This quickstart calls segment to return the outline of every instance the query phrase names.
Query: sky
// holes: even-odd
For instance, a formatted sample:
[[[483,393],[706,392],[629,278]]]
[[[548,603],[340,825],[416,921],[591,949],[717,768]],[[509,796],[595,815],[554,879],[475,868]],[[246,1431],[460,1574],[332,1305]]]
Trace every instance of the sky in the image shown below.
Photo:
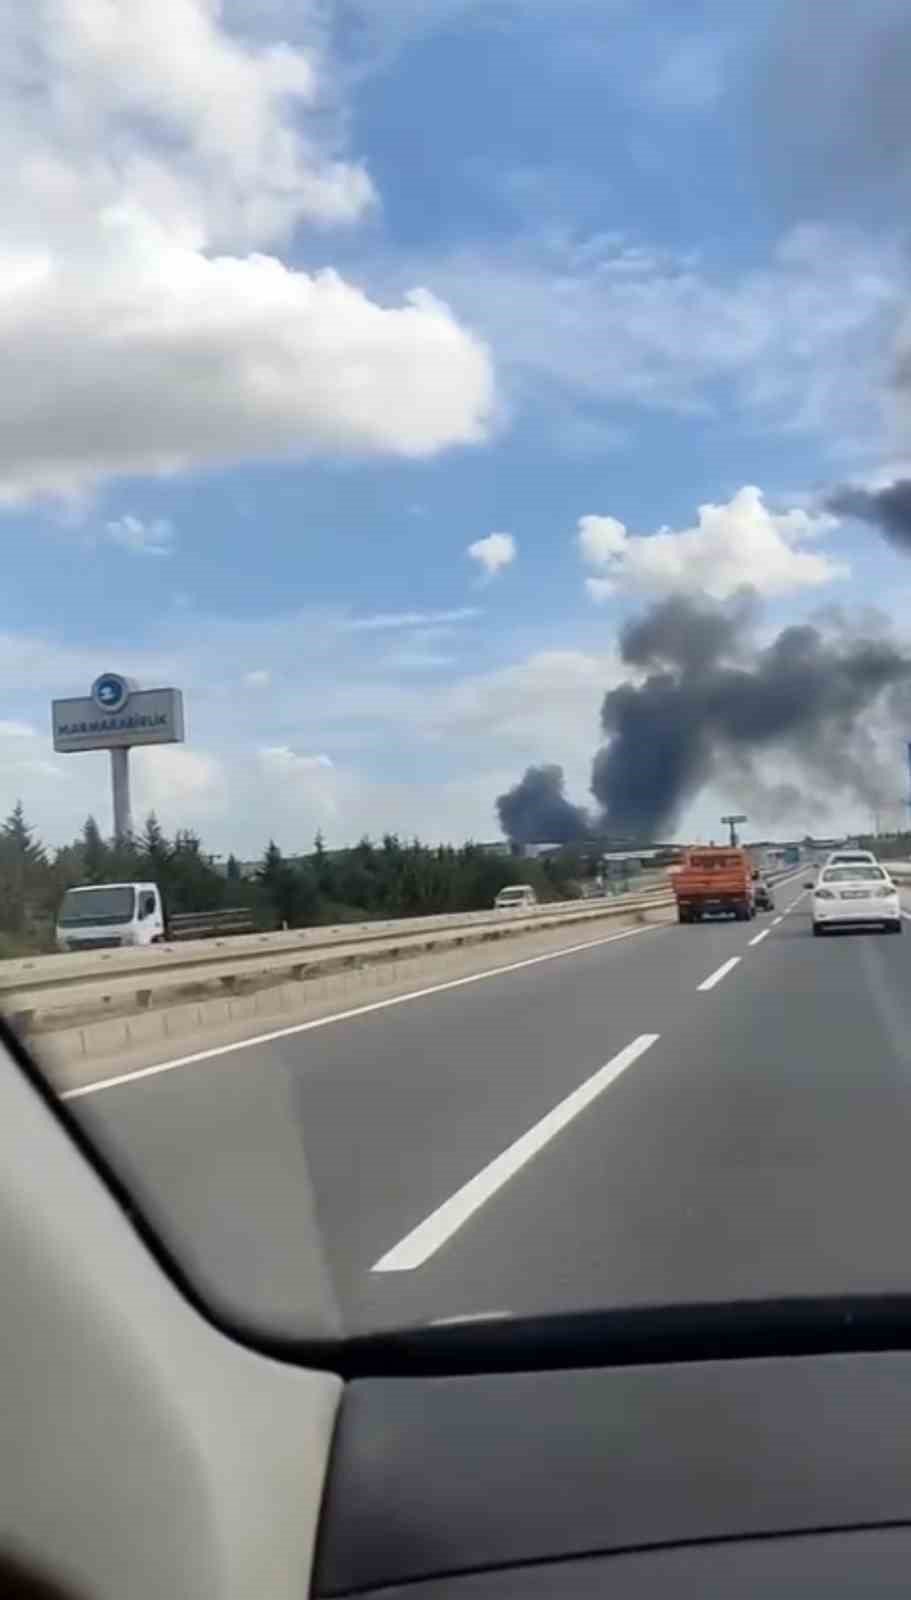
[[[7,579],[0,628],[0,805],[19,799],[48,844],[71,839],[89,811],[110,829],[108,757],[52,753],[49,700],[84,693],[103,669],[184,690],[187,743],[134,754],[134,811],[200,830],[209,850],[255,857],[273,836],[288,853],[389,830],[430,840],[498,837],[495,798],[532,763],[561,763],[572,800],[587,803],[603,696],[631,674],[618,648],[622,627],[673,593],[731,605],[750,588],[757,647],[791,622],[844,620],[909,643],[910,556],[872,522],[831,509],[836,488],[879,489],[903,478],[911,457],[907,201],[911,128],[904,90],[911,35],[902,7],[880,0],[861,19],[815,0],[737,8],[702,0],[229,0],[34,0],[0,15],[0,123],[5,151],[0,260],[0,526]],[[709,837],[730,808],[778,835],[870,824],[852,793],[781,800],[793,753],[764,752],[762,784],[716,770],[674,822],[680,837]],[[907,798],[904,728],[878,730],[894,816]]]

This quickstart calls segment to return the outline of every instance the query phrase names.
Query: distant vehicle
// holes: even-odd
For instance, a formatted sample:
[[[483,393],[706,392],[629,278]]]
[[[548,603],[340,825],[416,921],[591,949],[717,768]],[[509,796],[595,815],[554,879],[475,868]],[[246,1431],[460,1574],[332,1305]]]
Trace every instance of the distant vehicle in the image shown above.
[[[763,878],[758,870],[754,869],[753,878],[754,901],[757,910],[770,911],[774,910],[775,904],[771,888],[767,881]]]
[[[815,884],[809,882],[804,886],[813,891],[812,914],[813,934],[819,936],[831,928],[869,925],[879,925],[889,932],[901,934],[904,928],[897,888],[882,866],[870,861],[826,865],[821,869]]]
[[[494,910],[499,911],[518,911],[536,909],[538,904],[536,893],[533,887],[527,884],[505,886],[497,895],[494,902]]]
[[[156,883],[116,883],[73,887],[65,893],[57,918],[56,943],[60,951],[88,951],[96,949],[145,946],[167,942],[230,936],[253,932],[255,924],[249,907],[220,908],[197,912],[170,914]]]
[[[749,920],[756,914],[754,870],[746,849],[736,847],[710,847],[691,848],[685,852],[683,863],[671,878],[680,923],[692,923],[710,915],[729,914],[740,920]]]
[[[166,936],[165,912],[160,891],[155,883],[114,883],[73,887],[65,892],[57,917],[56,938],[58,949],[69,952],[128,946],[144,946],[163,942]]]
[[[832,851],[826,858],[825,866],[856,864],[877,864],[877,859],[873,853],[862,849],[845,849]]]

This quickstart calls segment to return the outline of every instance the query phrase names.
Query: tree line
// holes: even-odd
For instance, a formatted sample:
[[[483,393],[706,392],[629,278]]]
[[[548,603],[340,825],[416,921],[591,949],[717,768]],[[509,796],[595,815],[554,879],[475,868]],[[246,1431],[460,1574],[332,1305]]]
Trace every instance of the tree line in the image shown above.
[[[45,847],[18,802],[0,827],[0,956],[52,949],[55,916],[65,890],[77,884],[147,881],[158,883],[170,913],[242,908],[249,912],[257,928],[268,929],[489,908],[499,890],[512,882],[532,882],[540,899],[570,898],[581,866],[571,850],[543,863],[493,855],[476,844],[429,846],[386,833],[378,843],[365,837],[352,847],[329,851],[319,833],[309,852],[286,857],[273,839],[269,841],[251,877],[232,854],[222,868],[192,829],[179,829],[169,838],[152,812],[140,831],[124,842],[104,838],[94,817],[88,817],[79,836],[70,844],[51,850]]]

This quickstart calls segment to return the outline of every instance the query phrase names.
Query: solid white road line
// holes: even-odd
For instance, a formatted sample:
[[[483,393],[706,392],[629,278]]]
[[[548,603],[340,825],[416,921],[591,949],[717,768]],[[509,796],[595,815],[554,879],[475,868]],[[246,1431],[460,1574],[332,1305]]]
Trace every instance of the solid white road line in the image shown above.
[[[764,939],[768,937],[771,931],[771,928],[766,928],[749,941],[749,946],[752,947],[761,943]]]
[[[140,1069],[102,1079],[61,1093],[60,1099],[73,1099],[114,1087],[139,1081],[238,1051],[325,1027],[396,1006],[595,948],[643,933],[659,931],[663,925],[656,924],[623,930],[601,938],[479,972],[293,1025]]]
[[[738,956],[730,958],[725,962],[712,974],[698,986],[698,992],[705,992],[712,989],[732,970],[738,965],[742,958]]]
[[[644,1034],[636,1038],[456,1192],[378,1260],[371,1270],[375,1272],[410,1271],[422,1265],[466,1223],[473,1214],[647,1050],[658,1040],[658,1034]]]

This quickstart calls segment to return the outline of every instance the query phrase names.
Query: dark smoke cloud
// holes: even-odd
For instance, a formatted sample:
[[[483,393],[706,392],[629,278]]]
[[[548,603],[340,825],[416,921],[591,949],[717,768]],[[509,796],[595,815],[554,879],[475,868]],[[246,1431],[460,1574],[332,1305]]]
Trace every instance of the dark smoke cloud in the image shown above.
[[[873,804],[883,791],[872,738],[862,718],[885,691],[911,682],[911,660],[886,641],[863,638],[828,638],[814,625],[787,626],[770,647],[755,653],[747,666],[731,661],[745,652],[743,611],[726,612],[674,596],[628,627],[621,637],[622,659],[648,673],[643,682],[623,684],[606,694],[600,717],[609,742],[594,759],[592,787],[610,829],[659,837],[674,827],[686,802],[713,779],[734,768],[748,774],[758,753],[771,748],[791,755],[815,781]]]
[[[529,766],[520,781],[509,791],[498,797],[496,804],[503,832],[515,843],[571,843],[586,837],[590,830],[590,822],[585,810],[570,803],[565,797],[563,769],[558,765]]]
[[[879,490],[869,490],[860,487],[844,486],[835,490],[827,497],[826,506],[837,514],[856,518],[877,527],[894,546],[906,553],[911,553],[911,479],[901,479]]]
[[[870,0],[854,5],[833,0],[782,0],[757,77],[759,124],[767,126],[773,167],[781,181],[781,191],[801,215],[806,215],[808,197],[812,196],[813,212],[866,208],[894,197],[911,176],[911,11],[906,0]]]

